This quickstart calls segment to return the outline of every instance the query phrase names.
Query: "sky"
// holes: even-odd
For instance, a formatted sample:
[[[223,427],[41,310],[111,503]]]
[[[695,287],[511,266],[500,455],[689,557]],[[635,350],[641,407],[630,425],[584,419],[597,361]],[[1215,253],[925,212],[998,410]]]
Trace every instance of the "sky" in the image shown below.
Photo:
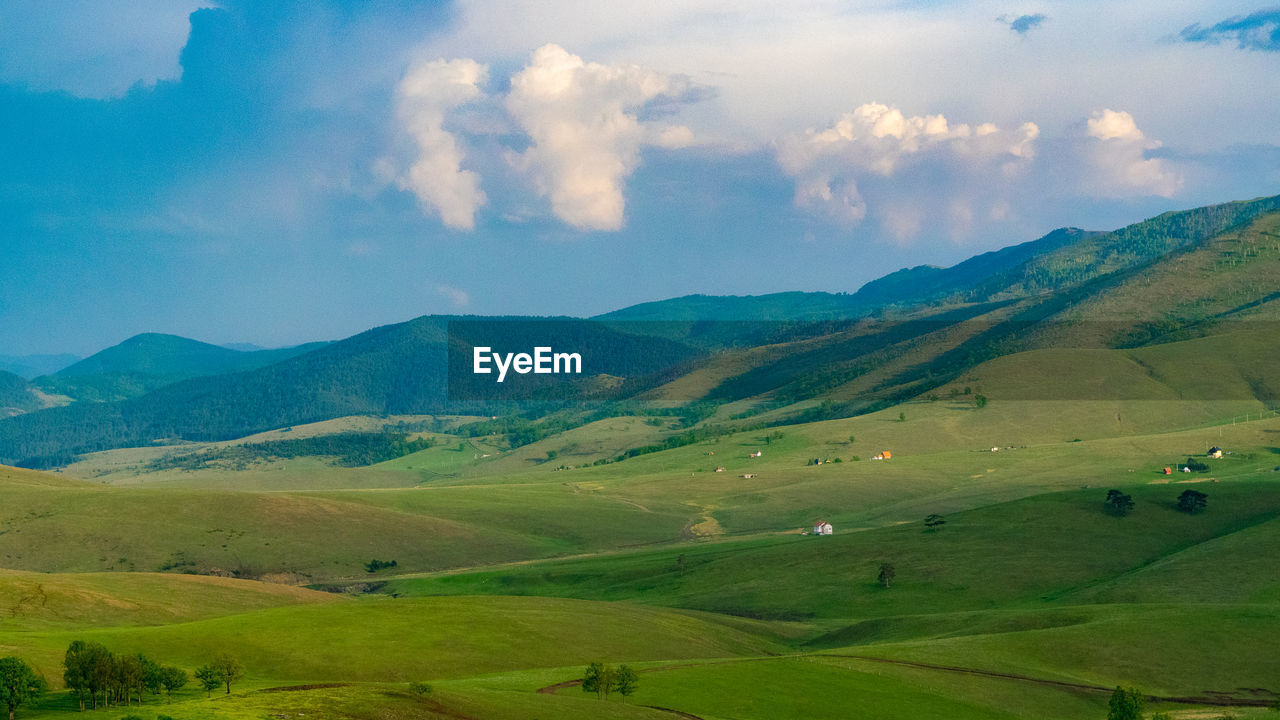
[[[902,266],[953,263],[1066,226],[1108,230],[1170,210],[1280,193],[1280,8],[1248,2],[868,0],[657,0],[611,3],[564,0],[348,1],[0,0],[0,354],[91,353],[141,332],[168,332],[211,342],[281,346],[348,335],[426,314],[592,315],[636,303],[695,293],[744,295],[793,290],[848,292]]]

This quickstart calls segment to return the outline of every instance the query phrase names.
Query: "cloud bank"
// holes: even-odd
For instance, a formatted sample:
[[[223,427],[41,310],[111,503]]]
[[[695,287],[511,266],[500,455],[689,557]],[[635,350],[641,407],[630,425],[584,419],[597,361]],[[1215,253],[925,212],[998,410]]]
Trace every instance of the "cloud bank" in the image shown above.
[[[1014,130],[1003,130],[992,124],[952,124],[942,115],[906,116],[897,108],[871,102],[845,114],[832,127],[785,136],[775,143],[776,160],[784,172],[795,180],[794,203],[800,208],[818,212],[848,227],[862,222],[872,210],[860,187],[874,187],[880,222],[896,239],[907,240],[918,234],[926,220],[939,219],[957,236],[966,235],[977,212],[1004,217],[1008,203],[1001,198],[1001,189],[1019,175],[1035,155],[1034,143],[1040,132],[1035,123],[1024,123]]]

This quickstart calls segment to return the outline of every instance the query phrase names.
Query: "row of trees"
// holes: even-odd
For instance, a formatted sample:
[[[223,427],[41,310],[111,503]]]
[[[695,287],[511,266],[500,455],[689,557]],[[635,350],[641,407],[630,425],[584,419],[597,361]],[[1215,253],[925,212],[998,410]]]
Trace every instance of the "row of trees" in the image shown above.
[[[141,705],[145,691],[157,695],[163,690],[171,696],[172,692],[185,686],[189,680],[186,672],[176,667],[162,666],[143,655],[117,655],[100,644],[77,640],[71,643],[64,656],[64,680],[66,687],[76,695],[82,712],[89,702],[95,710],[100,706],[110,707],[123,701],[128,707],[135,695]]]
[[[162,691],[171,698],[173,692],[186,686],[191,679],[183,669],[173,666],[163,666],[141,654],[131,655],[117,655],[101,644],[77,640],[71,643],[64,656],[64,681],[67,688],[77,697],[82,713],[88,703],[95,709],[117,705],[123,700],[128,707],[135,697],[141,705],[146,691],[158,696]],[[230,654],[223,653],[195,671],[195,678],[207,693],[224,686],[229,695],[232,684],[243,677],[244,671],[240,662]]]

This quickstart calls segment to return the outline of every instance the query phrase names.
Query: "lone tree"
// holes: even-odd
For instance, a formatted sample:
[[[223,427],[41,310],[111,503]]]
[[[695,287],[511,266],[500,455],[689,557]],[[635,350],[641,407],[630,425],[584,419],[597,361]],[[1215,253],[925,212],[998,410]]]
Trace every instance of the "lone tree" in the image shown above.
[[[1134,502],[1131,496],[1123,493],[1117,489],[1112,489],[1107,492],[1105,503],[1108,509],[1113,513],[1120,516],[1125,516],[1134,508]]]
[[[201,688],[205,690],[208,696],[211,696],[212,690],[219,688],[222,684],[218,671],[211,665],[206,665],[197,669],[194,674],[195,678],[199,681]]]
[[[1178,499],[1177,504],[1179,510],[1192,514],[1197,513],[1205,509],[1207,505],[1207,495],[1196,490],[1188,489],[1182,492]]]
[[[929,514],[924,520],[924,524],[928,530],[933,531],[947,522],[944,517],[938,514]]]
[[[39,698],[47,689],[44,679],[35,673],[27,663],[19,658],[11,657],[0,658],[0,704],[7,707],[9,720],[13,720],[17,708]]]
[[[638,688],[639,678],[637,672],[628,665],[623,665],[619,666],[614,679],[614,687],[617,692],[625,698],[633,694]]]
[[[215,670],[218,679],[226,688],[226,694],[230,694],[232,683],[237,681],[244,676],[244,668],[237,658],[225,652],[217,655],[210,666]]]
[[[1145,702],[1144,696],[1137,690],[1133,688],[1124,688],[1117,686],[1110,699],[1107,720],[1142,720],[1142,712]]]
[[[878,576],[879,582],[883,583],[885,588],[889,588],[893,579],[895,578],[896,574],[894,566],[887,562],[882,562],[879,567]]]
[[[179,668],[171,666],[167,666],[160,669],[160,681],[171,703],[173,692],[182,688],[187,685],[189,678],[186,672]]]

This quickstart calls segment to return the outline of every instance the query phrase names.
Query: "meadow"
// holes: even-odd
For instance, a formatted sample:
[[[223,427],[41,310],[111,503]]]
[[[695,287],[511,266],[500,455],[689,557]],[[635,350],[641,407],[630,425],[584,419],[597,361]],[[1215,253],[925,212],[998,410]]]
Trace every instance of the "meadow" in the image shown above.
[[[144,704],[91,711],[109,720],[355,718],[682,718],[768,720],[793,717],[1101,719],[1115,685],[1136,686],[1175,718],[1265,717],[1280,691],[1280,580],[1273,561],[1280,546],[1280,419],[1267,403],[1244,393],[1270,346],[1247,333],[1227,333],[1209,353],[1202,338],[1146,348],[1032,350],[983,363],[929,395],[858,417],[715,433],[690,444],[622,459],[627,452],[685,431],[675,416],[656,414],[599,419],[514,448],[506,437],[452,434],[474,418],[361,417],[300,426],[232,441],[105,451],[54,473],[0,468],[0,654],[21,656],[46,678],[53,692],[18,711],[18,718],[65,718],[77,707],[61,688],[62,653],[76,639],[194,670],[219,652],[235,653],[247,672],[229,695],[188,686],[169,700],[148,694]],[[257,442],[375,429],[396,423],[433,423],[426,449],[367,467],[344,467],[324,457],[262,459],[244,466],[160,467],[155,458]],[[640,671],[635,694],[601,701],[578,686],[586,664],[599,661]],[[1204,472],[1164,474],[1213,447],[1228,451]],[[1079,398],[1036,397],[1036,377],[1055,376]],[[1181,512],[1176,499],[1189,488],[1208,495],[1203,512]],[[1133,509],[1121,516],[1104,503],[1111,488],[1131,496]],[[834,536],[810,534],[819,519],[833,523]],[[739,403],[701,422],[722,424]],[[932,513],[946,521],[932,530],[921,522]],[[888,588],[878,571],[893,567]],[[1109,386],[1085,386],[1105,374]]]

